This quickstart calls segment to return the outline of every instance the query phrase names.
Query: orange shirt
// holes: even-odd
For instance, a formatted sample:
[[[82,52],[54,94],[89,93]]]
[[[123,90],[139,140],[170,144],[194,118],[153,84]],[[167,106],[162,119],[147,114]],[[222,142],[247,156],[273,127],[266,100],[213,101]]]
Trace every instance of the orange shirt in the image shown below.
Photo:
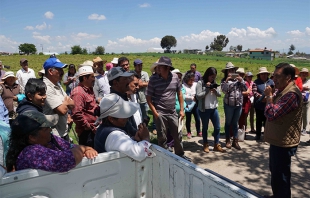
[[[303,86],[302,79],[299,77],[298,76],[295,80],[295,82],[296,86],[300,89],[301,92],[303,90]]]

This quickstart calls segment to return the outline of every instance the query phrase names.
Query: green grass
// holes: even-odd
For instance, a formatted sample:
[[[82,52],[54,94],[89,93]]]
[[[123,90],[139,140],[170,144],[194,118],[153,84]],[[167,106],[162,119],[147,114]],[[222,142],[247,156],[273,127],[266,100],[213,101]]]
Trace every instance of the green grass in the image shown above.
[[[235,66],[242,67],[247,71],[251,71],[255,75],[257,74],[260,67],[267,67],[268,71],[273,72],[276,65],[282,62],[288,62],[296,65],[300,69],[304,67],[310,69],[310,61],[306,60],[280,59],[276,59],[272,61],[262,60],[257,60],[245,58],[241,58],[223,57],[224,52],[219,52],[215,53],[210,53],[205,55],[187,54],[168,54],[146,53],[140,53],[105,55],[99,56],[103,59],[109,62],[115,57],[125,56],[129,59],[131,64],[130,69],[134,69],[133,65],[133,61],[138,58],[143,61],[143,70],[151,74],[149,69],[152,64],[163,55],[171,58],[173,66],[184,73],[188,70],[191,63],[196,63],[197,67],[197,70],[203,74],[206,69],[211,66],[215,67],[218,71],[217,82],[219,83],[221,78],[223,78],[223,74],[220,70],[224,69],[227,62],[232,62]],[[11,66],[10,70],[15,72],[20,69],[19,61],[22,57],[28,59],[30,68],[34,69],[36,73],[42,69],[43,62],[50,56],[40,55],[34,55],[26,56],[15,55],[11,56],[0,56],[0,60],[6,65]],[[77,66],[87,60],[91,60],[96,57],[93,55],[58,55],[57,58],[59,58],[61,62],[69,64],[73,63]],[[224,120],[223,95],[219,100],[219,106],[218,108],[220,117],[221,131],[223,133]],[[210,122],[208,133],[211,136],[213,129],[212,125]],[[157,143],[156,136],[152,138],[152,142]],[[151,113],[148,113],[151,119],[150,124],[151,125],[153,117]],[[70,132],[70,136],[75,140],[72,132]],[[186,133],[185,128],[184,126],[183,132]],[[193,127],[193,131],[195,135],[195,131]],[[149,126],[150,130],[151,126]]]

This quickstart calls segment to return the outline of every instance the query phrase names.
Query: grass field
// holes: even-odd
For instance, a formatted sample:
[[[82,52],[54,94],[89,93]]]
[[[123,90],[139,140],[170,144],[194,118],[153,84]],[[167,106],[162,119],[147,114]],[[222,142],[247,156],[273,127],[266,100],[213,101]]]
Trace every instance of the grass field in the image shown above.
[[[232,62],[235,66],[242,67],[247,71],[251,71],[255,75],[257,74],[260,67],[267,67],[268,71],[273,72],[275,66],[279,63],[284,62],[288,62],[296,65],[300,69],[304,67],[310,69],[310,61],[304,60],[280,59],[275,59],[274,61],[260,60],[256,60],[245,58],[241,58],[223,57],[219,53],[211,55],[181,54],[164,54],[142,53],[138,53],[134,54],[127,54],[103,55],[99,57],[110,62],[114,57],[118,57],[125,56],[129,59],[131,64],[130,69],[134,69],[133,66],[133,61],[138,58],[143,61],[143,70],[149,73],[151,73],[149,69],[152,64],[163,55],[167,56],[171,58],[173,66],[178,69],[183,73],[189,70],[190,63],[196,63],[197,67],[197,70],[203,74],[206,69],[211,66],[215,67],[218,71],[217,83],[219,83],[224,74],[220,71],[225,67],[226,62]],[[0,56],[0,60],[4,63],[2,64],[11,66],[10,70],[15,72],[20,69],[19,60],[22,58],[26,58],[29,62],[29,67],[35,70],[36,74],[41,69],[44,62],[50,56],[40,55],[34,55],[26,56],[15,55],[11,56]],[[86,60],[91,60],[96,57],[93,55],[58,55],[57,58],[59,58],[61,62],[69,64],[73,63],[77,66],[82,63]],[[223,102],[222,98],[219,98],[219,108],[218,108],[220,116],[221,130],[222,134],[224,132],[223,128],[224,124],[224,115]],[[209,135],[213,132],[213,128],[211,124],[208,131]],[[196,135],[196,130],[192,127],[192,133]],[[152,122],[152,115],[148,114],[151,118],[150,125]],[[75,139],[73,135],[71,133],[71,137]],[[148,127],[151,129],[151,126]],[[187,132],[183,130],[185,133]]]

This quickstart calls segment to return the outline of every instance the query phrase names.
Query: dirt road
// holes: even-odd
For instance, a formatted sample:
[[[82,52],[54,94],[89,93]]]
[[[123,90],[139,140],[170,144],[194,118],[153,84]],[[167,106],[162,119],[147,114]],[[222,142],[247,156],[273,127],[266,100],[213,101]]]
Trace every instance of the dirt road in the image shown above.
[[[246,141],[239,143],[243,150],[239,151],[233,148],[231,149],[227,149],[226,153],[213,152],[213,137],[208,137],[211,153],[206,153],[202,151],[202,137],[194,137],[183,142],[186,155],[192,158],[194,163],[203,168],[207,168],[216,172],[262,195],[271,195],[272,193],[270,183],[270,174],[268,165],[269,163],[269,156],[268,154],[269,144],[264,142],[258,142],[254,140],[255,134],[248,134]],[[291,182],[292,197],[310,197],[310,146],[305,143],[309,139],[309,135],[305,136],[302,136],[300,144],[298,148],[296,156],[292,157],[292,164],[291,169],[292,173]],[[225,141],[222,135],[220,140],[223,147]]]

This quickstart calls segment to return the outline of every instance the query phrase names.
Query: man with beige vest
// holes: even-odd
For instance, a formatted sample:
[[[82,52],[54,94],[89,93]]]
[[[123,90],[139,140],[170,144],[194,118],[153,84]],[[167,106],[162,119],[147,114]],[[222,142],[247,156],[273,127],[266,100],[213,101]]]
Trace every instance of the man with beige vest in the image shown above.
[[[295,84],[294,79],[296,70],[287,63],[281,63],[276,66],[274,73],[274,80],[276,91],[273,95],[273,89],[269,86],[267,86],[264,92],[266,99],[265,115],[267,119],[265,127],[264,141],[268,142],[270,144],[269,155],[269,167],[271,174],[271,185],[273,193],[273,197],[280,197],[282,198],[291,197],[290,183],[291,173],[290,169],[291,165],[291,156],[295,155],[300,140],[302,117],[302,95],[299,89]]]

